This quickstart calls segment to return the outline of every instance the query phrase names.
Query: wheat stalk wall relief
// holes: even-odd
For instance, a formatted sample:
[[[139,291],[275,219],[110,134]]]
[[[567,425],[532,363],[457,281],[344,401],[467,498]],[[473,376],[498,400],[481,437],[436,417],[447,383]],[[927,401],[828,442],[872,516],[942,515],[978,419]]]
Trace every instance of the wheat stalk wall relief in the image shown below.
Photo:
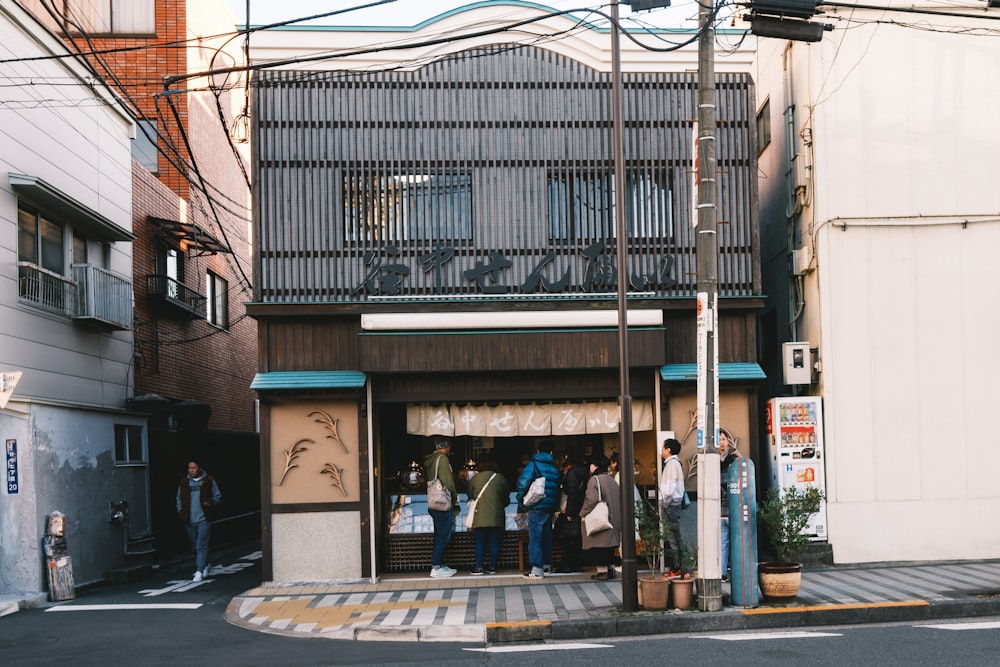
[[[308,450],[302,444],[307,443],[314,444],[314,441],[310,439],[301,439],[290,448],[283,450],[285,457],[285,468],[278,483],[279,487],[283,482],[289,471],[293,468],[298,467],[294,460],[303,452]]]
[[[313,421],[323,424],[326,429],[330,434],[325,437],[336,440],[335,441],[340,443],[346,453],[349,453],[348,447],[339,436],[338,428],[339,418],[334,418],[324,411],[320,410],[316,410],[309,413],[310,418],[314,415],[322,415]]]

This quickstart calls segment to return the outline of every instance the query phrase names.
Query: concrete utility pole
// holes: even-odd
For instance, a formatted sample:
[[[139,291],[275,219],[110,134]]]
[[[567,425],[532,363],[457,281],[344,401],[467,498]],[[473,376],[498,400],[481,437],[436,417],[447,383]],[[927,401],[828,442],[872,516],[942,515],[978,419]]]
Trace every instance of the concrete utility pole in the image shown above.
[[[612,60],[613,153],[616,238],[618,328],[620,383],[619,475],[621,496],[622,556],[622,599],[624,612],[638,611],[637,566],[636,562],[634,524],[634,464],[632,422],[632,398],[630,394],[628,348],[627,304],[628,278],[628,230],[625,212],[624,125],[624,110],[620,47],[618,1],[614,0],[610,5]]]
[[[697,199],[697,316],[698,470],[698,608],[702,611],[717,611],[722,610],[720,546],[720,463],[718,449],[718,380],[717,376],[718,340],[717,292],[718,288],[718,249],[716,191],[716,120],[714,54],[714,4],[704,1],[699,3],[698,120],[696,157]]]

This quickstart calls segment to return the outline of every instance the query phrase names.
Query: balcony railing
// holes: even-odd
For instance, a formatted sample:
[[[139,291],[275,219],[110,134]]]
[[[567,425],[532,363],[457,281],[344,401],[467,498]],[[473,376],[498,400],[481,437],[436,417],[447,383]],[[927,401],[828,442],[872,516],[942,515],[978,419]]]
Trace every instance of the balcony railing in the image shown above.
[[[76,305],[76,284],[71,279],[48,270],[30,262],[18,262],[19,288],[19,300],[40,309],[70,317],[74,317]]]
[[[163,274],[147,275],[147,293],[151,299],[165,305],[171,306],[202,319],[206,319],[206,297],[173,278]]]
[[[19,280],[19,300],[40,309],[68,317],[103,329],[126,330],[131,328],[133,307],[132,286],[131,281],[105,269],[89,264],[77,264],[72,266],[73,278],[66,277],[29,262],[18,262]]]
[[[72,266],[76,287],[76,318],[80,320],[89,320],[93,323],[121,330],[131,329],[133,305],[132,282],[112,272],[90,264],[77,264]]]

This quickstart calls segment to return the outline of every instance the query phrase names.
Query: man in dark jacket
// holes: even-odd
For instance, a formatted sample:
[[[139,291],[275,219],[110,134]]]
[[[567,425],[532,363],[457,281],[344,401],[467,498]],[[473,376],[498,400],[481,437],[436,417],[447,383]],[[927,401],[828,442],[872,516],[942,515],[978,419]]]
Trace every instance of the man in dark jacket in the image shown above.
[[[574,448],[568,453],[566,463],[562,471],[562,491],[566,499],[565,507],[556,521],[556,532],[562,546],[562,560],[557,568],[558,572],[573,573],[582,571],[582,543],[581,522],[579,514],[584,500],[587,485],[590,475],[588,466],[584,464],[582,453]]]
[[[553,515],[559,507],[561,473],[554,464],[552,441],[545,440],[539,443],[536,452],[519,477],[517,497],[520,512],[527,512],[528,534],[528,552],[531,569],[523,575],[531,579],[541,579],[551,566],[553,538]],[[524,504],[525,495],[535,479],[540,477],[544,478],[544,495],[540,500],[529,507]]]
[[[212,476],[206,473],[197,461],[189,461],[188,466],[188,475],[180,480],[176,497],[176,506],[180,520],[184,523],[196,555],[196,570],[192,581],[199,582],[209,575],[211,566],[208,562],[208,552],[211,533],[211,521],[213,517],[213,509],[221,502],[222,496],[217,484]]]

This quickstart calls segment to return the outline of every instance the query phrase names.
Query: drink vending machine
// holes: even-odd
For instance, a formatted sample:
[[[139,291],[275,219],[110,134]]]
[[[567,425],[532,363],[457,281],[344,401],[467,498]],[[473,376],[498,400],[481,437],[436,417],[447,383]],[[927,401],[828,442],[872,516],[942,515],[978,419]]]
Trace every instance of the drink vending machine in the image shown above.
[[[825,493],[823,422],[821,398],[814,396],[777,397],[768,401],[766,418],[770,450],[770,486],[782,489],[792,487],[803,489],[808,486],[814,486]],[[815,541],[827,539],[826,504],[824,500],[819,512],[812,516],[805,530]]]

